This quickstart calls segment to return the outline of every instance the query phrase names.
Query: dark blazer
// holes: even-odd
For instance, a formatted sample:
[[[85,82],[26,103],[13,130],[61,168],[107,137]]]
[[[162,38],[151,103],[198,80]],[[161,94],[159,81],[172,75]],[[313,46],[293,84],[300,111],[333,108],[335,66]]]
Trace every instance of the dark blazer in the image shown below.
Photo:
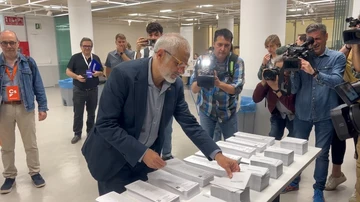
[[[147,147],[139,142],[138,140],[146,114],[147,95],[148,87],[148,78],[149,58],[145,58],[121,63],[115,67],[106,83],[101,96],[96,123],[93,130],[87,138],[82,148],[82,152],[87,162],[91,175],[98,181],[105,181],[109,179],[119,172],[126,163],[133,167],[139,163],[138,161],[146,151]],[[204,131],[195,118],[190,112],[184,97],[184,92],[182,79],[178,79],[171,85],[166,92],[160,125],[157,139],[151,148],[155,151],[160,154],[164,140],[164,129],[173,115],[186,134],[192,141],[210,160],[209,155],[214,151],[219,148],[205,131]]]

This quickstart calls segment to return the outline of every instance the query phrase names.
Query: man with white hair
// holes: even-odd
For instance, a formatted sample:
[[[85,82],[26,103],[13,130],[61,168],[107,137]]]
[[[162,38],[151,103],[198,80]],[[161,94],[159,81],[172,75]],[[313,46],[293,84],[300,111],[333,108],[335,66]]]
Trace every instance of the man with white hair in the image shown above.
[[[202,128],[190,112],[184,97],[184,91],[182,81],[178,77],[188,66],[187,62],[190,56],[190,46],[186,39],[178,34],[166,34],[157,40],[152,57],[121,63],[113,69],[101,96],[97,120],[94,129],[89,135],[82,149],[91,174],[98,182],[99,194],[102,195],[112,191],[120,193],[126,191],[124,186],[137,180],[147,180],[147,174],[155,169],[159,169],[165,166],[166,162],[159,156],[163,145],[166,134],[164,130],[173,115],[191,141],[206,155],[209,160],[214,160],[227,171],[229,177],[232,177],[232,173],[241,170],[236,162],[222,155],[221,150]]]

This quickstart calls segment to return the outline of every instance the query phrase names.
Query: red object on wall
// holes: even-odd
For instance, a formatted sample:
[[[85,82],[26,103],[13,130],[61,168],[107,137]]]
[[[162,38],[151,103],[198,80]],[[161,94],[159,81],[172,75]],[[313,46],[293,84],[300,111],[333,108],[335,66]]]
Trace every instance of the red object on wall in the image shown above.
[[[21,41],[23,42],[19,42],[19,49],[20,53],[21,53],[26,56],[30,56],[29,45],[30,44],[26,41]]]
[[[4,16],[5,21],[5,25],[11,25],[24,26],[24,18],[22,17],[5,16]]]

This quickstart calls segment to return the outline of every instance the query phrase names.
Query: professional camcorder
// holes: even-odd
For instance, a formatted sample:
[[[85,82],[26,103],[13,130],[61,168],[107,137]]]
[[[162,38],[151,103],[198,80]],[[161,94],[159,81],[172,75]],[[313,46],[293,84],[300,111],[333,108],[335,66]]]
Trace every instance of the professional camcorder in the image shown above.
[[[291,44],[287,49],[287,50],[283,56],[284,56],[284,63],[283,67],[285,71],[296,71],[300,70],[301,66],[301,62],[299,58],[302,58],[307,60],[310,62],[308,58],[309,58],[309,55],[312,50],[311,46],[314,42],[314,40],[312,37],[308,37],[306,41],[300,46],[298,46],[295,44]]]
[[[359,28],[355,29],[347,30],[343,31],[343,35],[344,43],[347,44],[360,44],[360,29]],[[358,18],[348,17],[350,18],[346,18],[346,22],[349,23],[349,27],[351,28],[355,28],[356,26],[360,24],[360,20]]]
[[[352,83],[347,82],[340,84],[334,88],[335,90],[340,97],[345,103],[331,110],[331,119],[337,134],[340,140],[344,140],[356,136],[360,133],[360,105],[358,101],[360,100],[360,81]]]

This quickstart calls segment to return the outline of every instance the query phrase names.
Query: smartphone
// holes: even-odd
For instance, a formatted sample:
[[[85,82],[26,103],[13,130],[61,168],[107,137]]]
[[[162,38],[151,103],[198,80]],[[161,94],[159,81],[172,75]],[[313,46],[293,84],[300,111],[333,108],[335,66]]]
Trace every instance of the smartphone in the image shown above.
[[[147,44],[147,46],[154,46],[156,42],[156,39],[148,39]]]

